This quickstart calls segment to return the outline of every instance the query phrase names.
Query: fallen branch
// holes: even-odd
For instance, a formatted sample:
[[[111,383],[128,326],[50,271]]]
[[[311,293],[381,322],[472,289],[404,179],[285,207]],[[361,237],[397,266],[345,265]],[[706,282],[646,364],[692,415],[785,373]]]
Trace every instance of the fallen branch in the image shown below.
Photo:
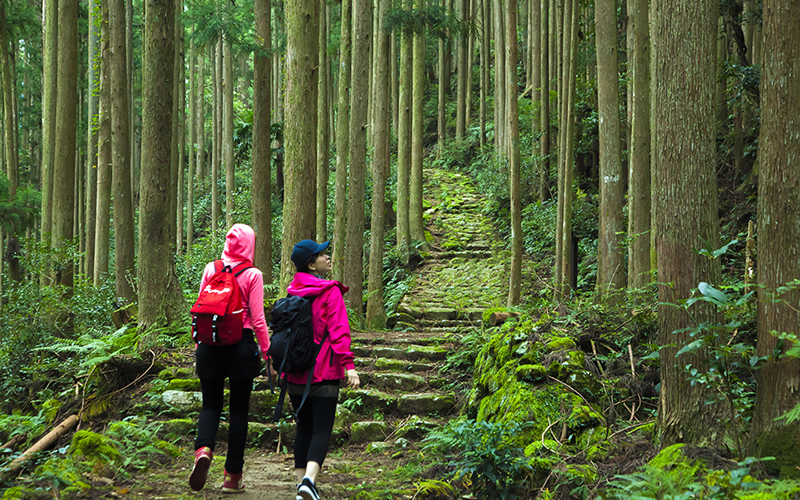
[[[76,426],[79,420],[77,415],[71,415],[27,450],[10,464],[2,473],[3,477],[6,477],[18,470],[37,453],[45,450],[52,446],[57,440],[71,429]]]
[[[490,314],[489,321],[490,326],[497,326],[502,324],[509,319],[515,317],[517,317],[521,314],[517,312],[494,312]]]
[[[22,433],[17,435],[12,438],[6,443],[0,446],[0,450],[7,449],[11,449],[13,453],[13,448],[20,443],[23,442],[27,439],[27,433]]]

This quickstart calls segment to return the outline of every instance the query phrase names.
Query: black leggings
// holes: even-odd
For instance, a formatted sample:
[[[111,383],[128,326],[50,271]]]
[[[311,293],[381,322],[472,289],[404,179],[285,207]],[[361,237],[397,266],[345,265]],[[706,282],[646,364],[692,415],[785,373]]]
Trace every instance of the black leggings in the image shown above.
[[[249,402],[252,389],[252,380],[242,381],[236,381],[230,380],[230,417],[228,443],[228,452],[225,464],[225,469],[228,473],[237,474],[242,473],[247,434]],[[203,397],[203,407],[200,413],[197,434],[195,442],[195,450],[207,446],[214,450],[215,438],[223,408],[224,390],[224,379],[201,379],[201,385]]]
[[[310,393],[297,416],[297,431],[294,446],[295,469],[305,469],[308,461],[317,462],[321,467],[328,452],[336,411],[337,398],[313,396]],[[298,408],[302,399],[302,395],[290,394],[293,408]]]

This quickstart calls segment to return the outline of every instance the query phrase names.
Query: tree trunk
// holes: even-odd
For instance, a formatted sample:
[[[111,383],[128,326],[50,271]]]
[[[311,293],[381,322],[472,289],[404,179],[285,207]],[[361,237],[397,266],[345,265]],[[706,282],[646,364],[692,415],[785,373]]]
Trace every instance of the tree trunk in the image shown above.
[[[471,98],[473,86],[473,69],[474,55],[475,33],[471,29],[468,34],[467,63],[467,70],[466,68],[467,80],[466,85],[467,93],[465,101],[465,126],[468,131],[472,118]],[[467,0],[467,22],[471,27],[474,23],[474,4],[476,0]]]
[[[487,102],[486,102],[489,86],[489,40],[488,36],[489,32],[489,2],[485,0],[480,1],[481,9],[481,26],[480,67],[480,78],[481,82],[480,89],[480,113],[480,137],[479,141],[481,149],[486,143]]]
[[[505,90],[506,84],[506,73],[504,48],[505,46],[505,32],[503,23],[504,15],[503,17],[504,9],[501,0],[494,0],[493,4],[494,8],[494,15],[495,51],[494,64],[495,69],[494,88],[495,88],[494,107],[495,144],[500,155],[505,156],[508,152],[505,133],[506,109],[507,98]]]
[[[222,128],[223,121],[222,110],[223,106],[222,99],[222,67],[223,63],[222,58],[222,40],[221,37],[212,49],[212,72],[213,88],[212,111],[213,120],[212,127],[212,167],[211,178],[212,200],[212,232],[216,233],[218,228],[219,220],[219,180],[221,162]]]
[[[411,159],[412,92],[413,62],[413,40],[411,32],[403,32],[401,40],[400,59],[398,137],[397,154],[397,231],[397,242],[399,253],[403,262],[408,263],[411,241],[409,210]],[[442,94],[440,89],[439,98],[442,106]]]
[[[438,90],[437,113],[437,129],[438,133],[437,142],[437,157],[440,156],[444,148],[446,140],[446,100],[449,83],[448,79],[449,73],[447,70],[447,57],[446,53],[447,45],[446,41],[444,37],[440,37],[438,43]],[[403,44],[408,35],[402,34],[400,59],[404,60]],[[401,86],[403,75],[405,68],[401,62],[399,71]],[[400,132],[400,117],[398,117],[398,126],[397,124],[398,135]],[[399,100],[402,101],[402,87],[399,91]],[[400,108],[399,112],[403,113],[402,104],[397,107]],[[398,238],[400,237],[398,232]]]
[[[100,15],[99,0],[90,0],[88,9],[89,17],[88,27],[89,31],[88,48],[88,86],[87,153],[86,186],[87,203],[86,212],[86,269],[87,279],[92,280],[94,273],[96,226],[97,178],[97,167],[98,135],[96,131],[99,115],[99,86],[101,59],[99,54],[100,44],[99,30],[100,26]]]
[[[196,110],[197,116],[195,120],[195,124],[196,128],[195,132],[197,144],[196,159],[195,165],[196,169],[195,177],[198,182],[202,180],[206,175],[205,168],[205,157],[206,153],[205,134],[205,67],[205,54],[203,50],[198,50],[197,56],[196,89],[195,87]]]
[[[58,183],[53,184],[52,246],[62,248],[73,237],[74,203],[77,97],[77,63],[78,41],[77,31],[78,17],[78,0],[61,0],[59,4],[58,21],[59,28],[58,39],[58,80],[56,106],[56,134],[53,179],[58,179]],[[67,295],[71,294],[73,283],[73,262],[67,262],[59,272],[58,283],[68,287]]]
[[[522,241],[523,237],[521,223],[521,157],[519,141],[519,129],[517,75],[517,5],[516,0],[507,0],[507,16],[506,25],[507,31],[506,58],[508,71],[506,83],[509,100],[508,118],[508,131],[510,143],[509,158],[509,182],[511,230],[511,262],[509,288],[507,304],[510,308],[520,304],[520,296],[522,261]]]
[[[632,67],[632,77],[631,140],[629,156],[628,229],[629,246],[628,251],[628,289],[641,288],[651,281],[650,268],[651,187],[650,176],[650,50],[648,12],[647,0],[628,0],[629,12],[628,22],[633,24],[633,37],[631,41],[629,63]]]
[[[286,161],[284,198],[281,270],[281,290],[286,288],[294,272],[290,257],[294,245],[301,240],[314,238],[316,218],[315,214],[314,191],[316,180],[316,146],[318,65],[319,0],[299,0],[287,4],[287,52],[285,143]],[[353,199],[361,201],[363,195]],[[363,206],[359,205],[363,218]]]
[[[58,0],[43,0],[45,15],[45,31],[43,37],[43,64],[42,127],[42,154],[41,175],[42,199],[41,240],[47,242],[51,242],[52,219],[53,176],[55,143],[57,77],[58,19]]]
[[[663,304],[675,304],[690,297],[693,289],[702,281],[717,285],[721,278],[720,260],[709,260],[694,250],[703,248],[716,249],[720,240],[715,170],[715,141],[713,105],[717,2],[696,2],[692,0],[670,0],[651,3],[651,27],[653,50],[653,80],[659,84],[653,90],[653,152],[654,180],[653,184],[655,247],[658,258],[658,299]],[[720,425],[720,418],[730,418],[723,404],[707,405],[702,403],[716,396],[707,384],[690,384],[684,368],[688,365],[699,368],[709,355],[706,349],[675,356],[691,339],[685,330],[702,322],[716,322],[720,319],[713,305],[693,305],[689,312],[672,306],[659,306],[659,323],[661,371],[661,393],[658,418],[661,442],[664,447],[678,442],[699,446],[721,445],[724,431]],[[657,58],[656,54],[671,54]]]
[[[136,298],[129,275],[135,273],[134,238],[134,221],[130,167],[131,159],[129,139],[129,108],[127,88],[127,70],[125,24],[125,0],[109,0],[110,62],[112,172],[115,242],[115,273],[116,295],[134,303]]]
[[[100,58],[101,62],[100,79],[98,138],[96,213],[95,250],[95,259],[93,277],[93,285],[98,287],[109,272],[112,174],[111,105],[111,68],[109,39],[108,2],[101,2],[101,33]]]
[[[144,56],[147,62],[143,72],[142,153],[140,218],[138,255],[139,329],[144,332],[153,327],[167,327],[180,318],[185,318],[186,304],[174,270],[172,241],[165,223],[175,213],[170,211],[169,192],[163,187],[169,185],[171,162],[172,106],[175,29],[174,18],[175,12],[173,0],[145,0],[146,10],[145,17]]]
[[[223,42],[223,63],[224,71],[222,89],[223,87],[223,138],[222,147],[226,176],[225,186],[226,214],[226,229],[231,227],[235,221],[235,195],[236,191],[235,180],[234,147],[233,141],[234,111],[233,101],[234,97],[233,60],[231,41],[226,38]]]
[[[187,208],[186,227],[186,252],[190,253],[193,242],[194,224],[193,218],[194,218],[193,206],[194,202],[194,178],[196,167],[196,155],[195,151],[196,143],[196,131],[197,109],[195,95],[197,84],[195,58],[196,51],[194,41],[190,42],[189,63],[189,88],[188,95],[189,113],[188,134],[189,138],[188,145],[188,171],[186,177],[187,191],[186,210]],[[253,137],[255,143],[255,134]]]
[[[178,54],[179,79],[178,92],[178,107],[179,111],[178,128],[178,149],[177,208],[177,214],[176,228],[177,236],[176,249],[178,256],[183,256],[184,228],[184,209],[185,201],[184,194],[185,174],[186,128],[186,88],[184,34],[183,23],[177,23],[180,50]],[[182,11],[183,4],[182,0],[179,3]],[[187,177],[191,180],[191,174]]]
[[[344,279],[346,263],[345,261],[346,233],[347,196],[349,146],[350,96],[351,68],[351,41],[352,27],[351,0],[342,0],[341,15],[341,25],[337,97],[338,97],[336,125],[337,129],[335,193],[334,241],[332,258],[334,279],[340,280]]]
[[[789,423],[776,419],[800,403],[798,392],[800,385],[800,360],[794,357],[777,360],[772,357],[779,342],[772,332],[800,332],[800,314],[796,308],[800,295],[797,285],[787,287],[788,283],[800,277],[800,264],[797,259],[800,248],[800,212],[796,209],[800,198],[800,176],[794,159],[800,155],[800,144],[795,140],[786,140],[800,136],[800,125],[797,120],[800,110],[800,74],[797,63],[800,58],[800,11],[790,2],[775,0],[763,0],[763,28],[765,53],[761,92],[761,129],[759,141],[758,246],[758,355],[769,359],[758,371],[758,388],[753,416],[752,449],[754,453],[772,455],[777,459],[763,464],[770,474],[793,472],[799,464],[796,454],[790,452],[797,441],[800,427],[797,422]]]
[[[255,264],[262,272],[265,284],[271,284],[273,280],[272,273],[272,217],[271,192],[271,87],[272,82],[270,53],[271,47],[271,10],[269,0],[256,0],[254,6],[256,42],[260,50],[254,53],[253,108],[253,144],[252,163],[253,167],[252,204],[252,224],[259,241],[256,247]]]
[[[540,95],[540,129],[542,134],[540,138],[540,148],[541,162],[539,170],[538,192],[540,202],[550,199],[549,183],[550,171],[550,138],[551,134],[550,121],[550,101],[549,44],[550,37],[549,24],[549,0],[541,0],[541,36],[540,40],[541,52]]]
[[[362,292],[363,288],[363,258],[364,206],[366,167],[366,140],[368,120],[368,77],[370,62],[365,56],[368,52],[371,34],[370,0],[355,0],[353,6],[354,15],[353,26],[353,54],[361,56],[353,58],[352,71],[352,103],[350,121],[350,157],[349,196],[351,201],[348,205],[347,218],[347,242],[345,283],[351,288],[346,300],[351,309],[360,317],[363,310]]]
[[[455,136],[457,140],[464,140],[466,125],[466,102],[468,90],[467,89],[467,57],[468,41],[467,34],[464,33],[459,36],[457,41],[458,45],[457,49],[458,59],[457,91],[456,118],[456,132]],[[468,0],[458,0],[458,17],[462,22],[466,22],[468,5]],[[498,10],[498,16],[503,11]]]
[[[317,133],[317,168],[316,191],[316,241],[323,242],[327,240],[327,209],[329,166],[329,154],[330,140],[328,124],[328,78],[330,63],[327,54],[327,18],[325,10],[327,2],[322,0],[320,10],[319,47],[319,75],[317,109],[318,118]]]
[[[623,200],[622,167],[620,150],[619,85],[617,50],[617,21],[615,0],[596,0],[595,12],[598,88],[600,175],[600,202],[599,215],[597,290],[601,300],[614,300],[615,296],[625,283],[625,274],[622,243],[623,223]]]
[[[374,118],[375,129],[374,134],[374,155],[372,163],[372,199],[367,312],[366,313],[366,323],[368,328],[376,330],[385,329],[386,317],[383,298],[383,270],[385,215],[385,197],[386,179],[390,166],[390,139],[391,109],[390,105],[391,89],[389,84],[390,68],[388,61],[390,36],[380,25],[389,9],[389,0],[382,0],[378,12],[378,18],[381,22],[376,29],[376,45],[374,54],[376,59],[374,78],[375,91]]]
[[[19,169],[18,162],[18,152],[16,148],[16,135],[17,131],[14,107],[15,98],[12,81],[16,77],[13,73],[9,55],[9,43],[6,22],[6,2],[0,2],[0,69],[2,73],[2,82],[4,117],[5,151],[5,162],[4,169],[9,181],[9,198],[13,199],[16,195]]]
[[[428,251],[428,245],[425,238],[423,216],[423,169],[424,151],[423,147],[424,119],[423,113],[425,90],[425,67],[426,37],[424,32],[414,34],[413,51],[413,73],[411,143],[411,167],[409,183],[409,228],[411,240],[420,242],[423,250]],[[421,9],[424,5],[424,0],[417,0],[417,8]]]

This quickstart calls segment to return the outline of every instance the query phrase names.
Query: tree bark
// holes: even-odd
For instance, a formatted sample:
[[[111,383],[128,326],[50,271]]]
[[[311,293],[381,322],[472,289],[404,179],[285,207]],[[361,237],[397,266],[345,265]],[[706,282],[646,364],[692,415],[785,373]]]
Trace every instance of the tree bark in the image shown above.
[[[186,177],[187,191],[186,208],[187,212],[186,223],[186,253],[190,252],[193,244],[194,228],[194,179],[196,167],[196,154],[195,149],[197,144],[196,133],[197,109],[195,95],[197,84],[195,58],[196,51],[194,41],[190,42],[189,63],[189,84],[188,99],[189,103],[188,144],[188,169]]]
[[[259,241],[256,247],[255,264],[262,272],[265,285],[273,282],[272,267],[272,215],[271,192],[271,86],[272,82],[271,65],[271,9],[269,0],[255,0],[254,7],[256,43],[259,48],[254,55],[253,108],[253,151],[252,162],[253,168],[252,203],[252,224]]]
[[[45,27],[43,37],[43,62],[42,129],[42,164],[41,168],[42,198],[42,212],[41,229],[42,241],[51,242],[52,220],[53,176],[55,145],[56,111],[57,77],[58,21],[58,0],[43,0],[45,13]]]
[[[507,302],[509,307],[519,305],[520,301],[522,258],[521,195],[521,158],[519,140],[518,93],[517,84],[517,0],[507,0],[506,21],[507,34],[506,55],[507,78],[506,82],[509,106],[508,113],[508,131],[510,143],[509,158],[509,182],[511,230],[511,262],[508,297]]]
[[[53,186],[52,246],[59,248],[64,246],[73,238],[74,208],[74,199],[77,103],[77,63],[78,41],[77,33],[78,15],[78,0],[61,0],[59,4],[58,21],[59,28],[58,39],[58,82],[56,104],[56,135],[53,179],[59,179]],[[59,272],[58,283],[66,286],[70,296],[73,285],[73,262],[67,262]]]
[[[316,180],[316,135],[317,117],[316,113],[318,74],[318,38],[320,1],[316,0],[299,0],[287,4],[287,52],[285,141],[286,161],[284,192],[284,217],[281,260],[281,290],[288,285],[294,272],[290,258],[293,247],[300,240],[314,238],[316,218],[315,214],[314,191]]]
[[[670,0],[651,3],[651,27],[653,50],[653,81],[658,82],[652,93],[653,158],[654,174],[653,184],[655,247],[658,258],[658,299],[663,304],[676,304],[691,296],[691,290],[702,281],[717,285],[721,278],[720,262],[700,255],[694,249],[717,249],[719,242],[719,225],[715,170],[715,141],[713,107],[717,2],[696,2],[692,0]],[[721,445],[724,431],[719,420],[729,418],[723,404],[705,405],[704,401],[714,397],[713,389],[705,384],[690,384],[685,373],[687,364],[699,368],[709,355],[706,348],[676,357],[677,352],[690,341],[689,333],[680,330],[705,322],[715,323],[720,319],[713,305],[693,305],[689,312],[667,305],[659,306],[659,324],[661,371],[661,392],[658,419],[661,442],[664,447],[679,442],[699,446]],[[656,58],[656,53],[671,56]]]
[[[651,225],[650,138],[650,65],[648,6],[646,0],[628,0],[629,15],[628,22],[633,24],[633,37],[631,41],[629,63],[632,67],[632,76],[631,141],[629,154],[628,217],[628,236],[630,241],[628,251],[628,289],[641,288],[651,281],[650,269],[651,240],[650,231]]]
[[[400,53],[399,104],[397,159],[397,203],[397,227],[396,231],[398,251],[403,262],[407,264],[411,245],[410,221],[409,216],[410,205],[409,201],[410,191],[411,153],[411,136],[412,114],[413,38],[410,32],[402,33]],[[442,99],[441,89],[438,97]]]
[[[235,221],[235,195],[236,191],[235,180],[234,147],[233,141],[234,111],[233,101],[234,97],[233,60],[231,41],[227,36],[223,41],[223,79],[222,83],[223,111],[223,127],[222,150],[226,176],[225,186],[226,230],[232,226]]]
[[[175,213],[170,211],[169,193],[164,187],[169,185],[171,170],[171,152],[173,81],[175,30],[174,18],[175,12],[173,0],[145,0],[146,11],[145,16],[144,56],[147,62],[143,72],[142,153],[140,216],[138,254],[139,328],[144,332],[153,327],[169,327],[172,323],[185,315],[186,304],[174,270],[172,240],[165,222]]]
[[[100,42],[99,33],[101,17],[100,13],[99,0],[90,0],[88,9],[89,17],[88,27],[89,31],[87,52],[88,56],[88,87],[87,106],[88,110],[87,123],[87,156],[86,179],[86,194],[87,198],[86,209],[86,271],[87,279],[92,280],[94,273],[96,226],[97,178],[97,166],[98,136],[96,129],[98,124],[99,100],[99,86],[101,59],[99,54]]]
[[[505,32],[503,22],[504,17],[503,14],[504,10],[501,0],[493,0],[494,12],[494,27],[495,39],[494,72],[495,76],[494,81],[495,94],[494,99],[494,107],[495,144],[500,155],[505,156],[508,151],[505,132],[505,124],[507,97],[505,91],[506,73],[504,48],[505,46]]]
[[[391,66],[388,61],[390,36],[380,25],[389,9],[389,0],[382,0],[378,12],[380,22],[376,31],[375,64],[375,95],[376,101],[374,105],[375,120],[374,143],[374,157],[372,163],[372,199],[368,291],[368,299],[366,317],[367,327],[374,330],[385,329],[386,317],[383,298],[383,271],[385,212],[385,197],[386,179],[390,166],[390,141],[391,109],[390,105],[391,91],[389,80]]]
[[[12,67],[9,55],[9,42],[6,21],[6,2],[0,2],[0,69],[2,73],[2,82],[4,117],[5,151],[5,162],[4,169],[9,181],[9,198],[13,199],[16,195],[19,174],[18,153],[16,146],[17,139],[16,137],[17,131],[14,107],[15,98],[12,81],[16,76],[12,71]]]
[[[458,45],[457,49],[458,59],[457,89],[456,120],[456,132],[455,136],[457,140],[463,140],[465,135],[466,123],[467,76],[467,57],[468,39],[465,32],[458,37]],[[466,22],[468,5],[468,0],[458,0],[458,17],[462,22]],[[498,15],[503,11],[498,10]]]
[[[116,297],[121,297],[132,303],[136,298],[129,274],[135,273],[134,260],[134,220],[130,169],[131,165],[129,122],[129,108],[127,86],[127,69],[125,23],[125,0],[109,0],[110,60],[111,126],[112,172],[115,242],[115,273]]]
[[[212,232],[216,234],[219,224],[219,180],[221,161],[222,131],[223,118],[222,113],[222,67],[223,63],[222,58],[222,39],[221,37],[211,50],[212,54],[211,60],[212,62],[211,67],[213,87],[212,112],[213,121],[212,126],[212,154],[211,177],[212,201]]]
[[[351,43],[352,25],[351,0],[342,0],[339,63],[339,76],[337,94],[338,100],[336,125],[337,129],[335,193],[334,241],[332,258],[334,279],[343,280],[345,275],[346,220],[347,212],[347,193],[349,153],[350,92],[351,72]]]
[[[198,182],[202,180],[205,176],[205,155],[206,157],[205,131],[205,54],[203,50],[197,50],[197,66],[195,95],[197,116],[195,122],[196,129],[195,131],[197,144],[196,159],[195,165],[196,167],[195,177]]]
[[[320,6],[319,49],[319,62],[317,112],[318,117],[317,134],[317,168],[316,191],[316,241],[323,242],[327,240],[327,204],[328,192],[330,135],[328,125],[328,78],[330,63],[327,54],[327,30],[326,1],[322,1]]]
[[[109,272],[110,246],[111,196],[112,187],[111,108],[110,54],[108,12],[108,2],[101,2],[101,34],[100,57],[101,63],[99,107],[97,177],[95,251],[95,259],[93,277],[94,286],[98,287]]]
[[[414,34],[413,49],[413,74],[411,138],[411,166],[409,182],[409,230],[411,240],[420,242],[422,249],[427,251],[428,247],[425,239],[423,217],[423,164],[424,156],[423,145],[424,119],[423,114],[425,87],[425,67],[426,37],[424,32]],[[417,0],[416,6],[419,10],[424,7],[424,0]]]
[[[481,83],[479,100],[480,98],[480,119],[480,137],[479,142],[481,147],[485,146],[486,140],[487,105],[486,101],[489,87],[489,38],[489,2],[485,0],[480,1],[481,9],[481,36],[480,59],[480,75]]]
[[[623,199],[622,166],[620,149],[619,87],[617,48],[617,21],[615,0],[597,0],[595,7],[596,41],[598,85],[600,183],[600,196],[598,244],[597,292],[601,300],[614,300],[618,292],[625,285],[625,274],[622,243],[623,221]]]
[[[539,200],[544,201],[550,199],[549,183],[550,171],[550,138],[551,134],[550,121],[550,103],[549,42],[550,38],[549,21],[549,0],[541,0],[541,36],[540,40],[541,52],[540,93],[540,128],[541,132],[540,143],[540,150],[541,160],[539,169],[538,192]]]
[[[366,174],[366,142],[368,119],[368,77],[370,62],[364,55],[368,53],[371,34],[370,0],[355,0],[353,4],[354,17],[353,24],[353,54],[361,57],[353,57],[352,72],[352,93],[350,123],[350,157],[349,196],[351,201],[348,205],[347,218],[347,241],[345,282],[351,289],[346,299],[349,306],[360,317],[363,310],[363,238],[365,218],[364,211],[365,182]]]
[[[759,171],[758,192],[758,336],[757,347],[758,355],[769,358],[758,371],[758,383],[751,436],[753,452],[777,457],[773,462],[765,462],[765,468],[772,474],[793,472],[799,464],[795,454],[791,453],[800,435],[798,422],[789,423],[776,419],[799,404],[800,362],[797,358],[774,359],[773,354],[779,342],[772,332],[800,332],[800,313],[797,308],[800,295],[797,285],[786,285],[800,276],[800,264],[797,257],[800,252],[800,214],[796,208],[800,199],[800,177],[795,160],[800,154],[800,145],[796,139],[800,134],[800,125],[797,120],[800,113],[800,66],[800,35],[797,28],[800,24],[800,12],[792,2],[764,0],[763,7],[764,61],[761,91],[761,127],[758,156]]]

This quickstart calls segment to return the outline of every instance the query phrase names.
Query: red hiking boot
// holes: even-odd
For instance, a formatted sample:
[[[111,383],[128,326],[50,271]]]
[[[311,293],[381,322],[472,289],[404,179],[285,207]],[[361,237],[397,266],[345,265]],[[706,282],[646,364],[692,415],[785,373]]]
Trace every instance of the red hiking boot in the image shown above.
[[[207,473],[213,458],[213,451],[208,447],[202,447],[195,451],[195,459],[193,468],[189,480],[189,484],[192,490],[199,491],[204,487],[207,479]]]

